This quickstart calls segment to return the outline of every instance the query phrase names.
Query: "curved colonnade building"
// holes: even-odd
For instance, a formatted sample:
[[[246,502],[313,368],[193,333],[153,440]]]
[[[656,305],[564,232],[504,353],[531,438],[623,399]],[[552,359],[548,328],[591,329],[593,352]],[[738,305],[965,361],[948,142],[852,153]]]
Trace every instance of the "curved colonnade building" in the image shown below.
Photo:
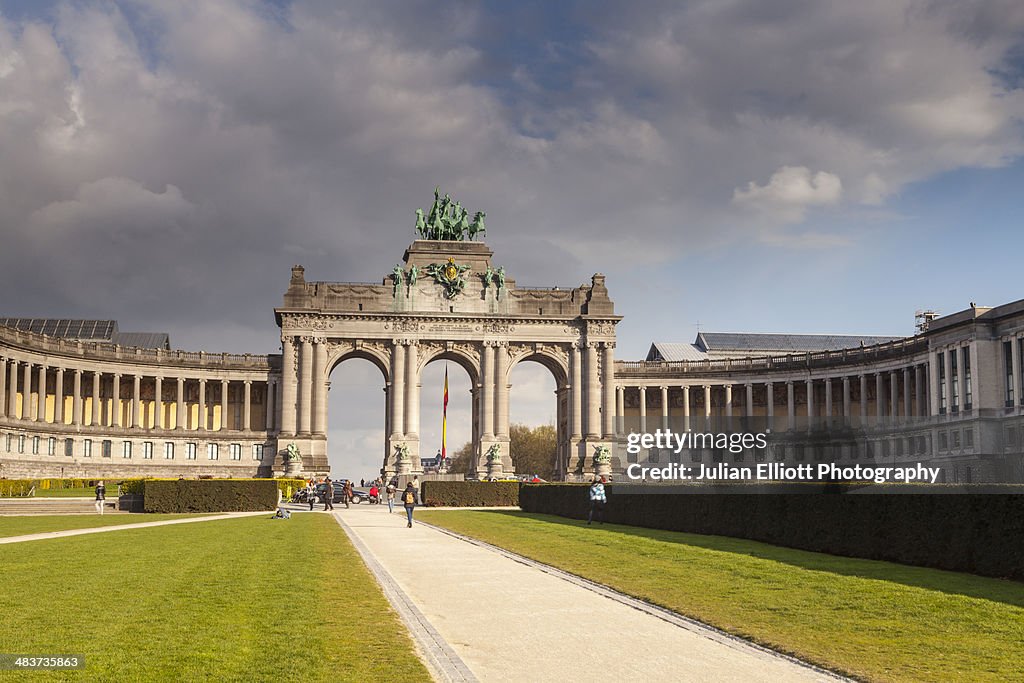
[[[276,309],[284,356],[171,351],[167,335],[118,333],[112,321],[0,320],[0,477],[270,476],[284,472],[284,448],[295,442],[306,474],[327,472],[327,394],[331,369],[351,356],[369,359],[381,370],[385,393],[383,470],[389,473],[419,471],[418,398],[422,367],[440,357],[461,363],[470,375],[478,471],[509,473],[508,394],[512,367],[524,360],[537,360],[552,372],[557,388],[558,473],[569,479],[587,476],[596,469],[595,455],[610,446],[612,473],[621,473],[633,461],[657,463],[807,461],[908,463],[926,459],[943,467],[943,481],[1021,481],[1024,432],[1024,300],[994,308],[976,307],[930,321],[923,333],[907,338],[700,334],[694,344],[654,344],[645,361],[614,360],[616,316],[602,274],[578,288],[517,288],[514,279],[495,276],[490,251],[481,243],[416,240],[383,284],[306,282],[302,267],[294,267],[282,308]],[[712,428],[723,423],[772,432],[770,448],[736,453],[707,451],[627,453],[621,446],[626,432]]]
[[[74,321],[8,319],[0,321],[0,393],[0,478],[47,477],[187,476],[246,477],[270,474],[274,456],[272,434],[277,410],[272,403],[280,373],[279,358],[257,355],[214,354],[120,345],[118,335],[87,339],[76,338],[84,323],[89,329],[117,327],[112,321]],[[127,335],[127,341],[158,338],[162,335]],[[59,337],[18,327],[62,332]]]

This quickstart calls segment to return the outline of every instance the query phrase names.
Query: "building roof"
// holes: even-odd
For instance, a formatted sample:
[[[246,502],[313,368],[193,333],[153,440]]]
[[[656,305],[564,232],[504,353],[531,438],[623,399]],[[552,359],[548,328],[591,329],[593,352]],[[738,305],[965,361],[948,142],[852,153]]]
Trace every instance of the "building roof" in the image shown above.
[[[756,333],[732,333],[700,332],[694,343],[662,342],[653,342],[646,357],[646,361],[695,361],[733,357],[744,357],[838,350],[878,344],[900,339],[901,337],[869,335],[764,334]]]
[[[646,361],[682,361],[703,360],[707,360],[707,354],[698,348],[693,344],[685,343],[653,342],[646,357]]]
[[[746,353],[758,351],[788,353],[823,351],[830,351],[874,345],[899,339],[902,337],[866,335],[775,334],[702,332],[697,335],[695,346],[709,353],[721,353],[725,351],[740,351]]]
[[[165,333],[135,332],[120,332],[116,321],[108,320],[52,319],[28,318],[0,318],[0,325],[15,329],[49,336],[82,341],[96,341],[132,347],[170,349],[169,335]]]

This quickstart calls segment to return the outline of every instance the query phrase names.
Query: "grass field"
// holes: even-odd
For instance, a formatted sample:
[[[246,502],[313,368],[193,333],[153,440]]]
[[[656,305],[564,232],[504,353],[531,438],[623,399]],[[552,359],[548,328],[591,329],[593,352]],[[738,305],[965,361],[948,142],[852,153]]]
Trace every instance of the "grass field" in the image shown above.
[[[295,514],[290,521],[271,520],[269,515],[142,529],[0,546],[4,580],[0,584],[0,641],[4,652],[26,654],[77,654],[86,657],[87,670],[31,674],[33,680],[214,681],[429,680],[429,674],[414,653],[411,639],[341,529],[329,515]],[[24,673],[0,672],[0,680],[24,680]]]
[[[884,681],[1024,681],[1024,584],[949,572],[793,550],[745,540],[611,525],[589,527],[575,520],[517,512],[418,511],[420,519],[499,546],[590,579],[805,660],[863,679]]]
[[[141,523],[184,518],[207,516],[199,514],[145,514],[78,515],[46,515],[0,516],[0,538],[47,532]]]

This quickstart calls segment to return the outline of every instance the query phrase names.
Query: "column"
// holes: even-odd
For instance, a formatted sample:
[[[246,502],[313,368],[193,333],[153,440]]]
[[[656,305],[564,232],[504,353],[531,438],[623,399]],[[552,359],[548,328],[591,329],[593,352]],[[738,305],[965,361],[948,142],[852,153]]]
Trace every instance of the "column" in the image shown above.
[[[153,429],[163,429],[163,413],[162,390],[162,377],[158,375],[155,377],[154,400],[154,404]]]
[[[725,415],[727,419],[732,417],[732,385],[727,383],[724,387],[725,393]],[[731,428],[731,425],[728,426]]]
[[[896,421],[898,413],[898,377],[896,369],[895,370],[890,371],[890,398],[889,405],[890,409],[889,416],[889,421],[894,423]]]
[[[939,415],[939,407],[940,395],[939,384],[938,353],[935,351],[929,351],[928,378],[928,389],[929,415],[934,416]]]
[[[850,424],[851,416],[851,405],[850,384],[850,380],[849,376],[845,376],[842,378],[843,406],[843,411],[844,421],[847,425]]]
[[[242,430],[246,432],[251,431],[251,380],[244,380],[243,389],[243,405]]]
[[[903,411],[904,422],[909,421],[912,414],[911,407],[910,380],[910,369],[909,366],[903,368],[903,393],[904,413]],[[962,382],[960,387],[963,387]]]
[[[704,401],[704,421],[705,429],[710,429],[712,408],[711,403],[711,385],[703,385]]]
[[[639,389],[640,430],[643,434],[647,432],[646,394],[646,386],[640,384]]]
[[[281,404],[280,408],[281,416],[280,429],[282,434],[293,435],[296,431],[296,390],[294,366],[295,362],[295,350],[293,341],[291,337],[283,337],[282,342],[282,371]]]
[[[31,396],[32,374],[32,364],[27,362],[24,364],[23,377],[23,385],[22,394],[23,398],[22,405],[22,413],[21,417],[24,421],[31,419]]]
[[[140,414],[141,412],[141,377],[136,373],[133,378],[133,393],[132,416],[132,427],[136,429],[140,428],[141,420]]]
[[[972,342],[969,347],[969,354],[971,369],[972,409],[975,409],[981,399],[979,392],[979,382],[978,345]]]
[[[112,393],[111,426],[116,427],[121,427],[120,386],[121,376],[119,373],[115,373],[112,378]]]
[[[326,352],[323,338],[313,339],[313,360],[312,375],[310,387],[311,398],[313,405],[313,432],[318,435],[326,435],[327,429],[327,408],[329,383],[327,378],[326,363],[327,365]],[[244,402],[243,412],[248,409],[248,402]],[[244,429],[249,430],[248,425]]]
[[[265,427],[268,432],[276,428],[276,397],[278,385],[276,381],[272,380],[268,380],[266,384],[266,399],[265,403],[266,409]]]
[[[624,387],[620,385],[616,387],[616,416],[617,424],[616,433],[621,435],[624,431]]]
[[[867,379],[866,374],[859,375],[860,385],[860,412],[861,424],[863,425],[867,418]]]
[[[509,417],[508,355],[508,348],[506,342],[496,342],[494,347],[495,361],[495,412],[494,416],[495,436],[508,437],[509,429],[508,421]]]
[[[72,408],[73,416],[73,424],[80,427],[83,423],[82,376],[82,370],[77,368],[74,370],[73,391],[73,404]]]
[[[202,431],[208,429],[208,424],[206,410],[206,388],[207,380],[204,378],[199,378],[199,391],[198,422],[197,429]]]
[[[751,383],[746,383],[745,388],[745,417],[753,417],[753,387]]]
[[[312,343],[310,337],[303,337],[301,341],[300,366],[300,379],[298,384],[299,422],[299,429],[301,434],[309,434],[312,429],[312,378],[313,370]],[[400,397],[398,402],[402,403]]]
[[[1010,340],[1010,352],[1014,362],[1013,366],[1014,370],[1014,401],[1019,405],[1024,405],[1024,397],[1021,396],[1021,360],[1020,345],[1013,336]],[[946,370],[946,378],[949,379],[949,367],[947,361]],[[950,357],[947,352],[946,357]]]
[[[660,389],[661,397],[660,395],[661,403],[661,427],[665,430],[668,426],[669,411],[668,396],[668,386],[661,386]]]
[[[825,406],[824,413],[826,426],[830,426],[832,422],[833,412],[833,385],[832,378],[825,378],[824,382],[825,390]]]
[[[64,368],[56,368],[55,385],[54,423],[60,425],[64,423]],[[2,378],[0,378],[0,386],[2,386]]]
[[[46,422],[46,395],[47,373],[47,367],[43,364],[41,364],[38,371],[38,386],[36,407],[35,422]]]
[[[922,375],[923,377],[922,367],[921,363],[914,366],[914,388],[915,414],[921,418],[926,415],[924,408]],[[972,364],[972,376],[974,372]]]
[[[229,424],[229,405],[228,401],[229,393],[229,380],[225,379],[221,379],[221,408],[220,431],[224,431],[230,429]]]
[[[884,376],[882,372],[876,372],[876,416],[878,419],[879,424],[881,424],[885,415],[884,382]]]
[[[769,381],[766,385],[766,407],[767,423],[766,427],[769,429],[774,428],[774,383]]]
[[[570,349],[571,383],[571,398],[572,402],[571,411],[571,417],[572,423],[571,430],[573,438],[577,439],[582,436],[582,381],[581,354],[578,342],[573,342]]]
[[[602,361],[602,384],[603,398],[602,405],[603,431],[605,439],[611,439],[614,434],[614,426],[613,422],[614,412],[614,389],[615,383],[614,354],[615,342],[604,342]]]
[[[404,419],[404,405],[405,395],[404,391],[405,359],[405,347],[402,340],[394,339],[392,349],[392,382],[389,397],[391,402],[390,421],[392,433],[391,440],[399,440],[403,437]],[[398,444],[392,442],[391,446],[393,451]]]
[[[185,392],[185,381],[183,377],[177,377],[177,383],[176,406],[176,413],[175,430],[182,430],[186,428],[188,420],[185,411],[184,390]]]
[[[92,394],[92,417],[91,426],[98,426],[100,421],[100,395],[101,379],[99,371],[93,371]]]
[[[18,377],[18,361],[10,359],[10,380],[8,398],[8,407],[7,416],[11,419],[17,418],[17,399]]]
[[[602,433],[600,419],[600,404],[601,400],[598,376],[598,359],[597,342],[588,341],[586,349],[586,412],[587,416],[586,431],[588,438],[596,439],[600,438]]]
[[[947,415],[952,414],[953,402],[953,388],[952,357],[956,350],[950,347],[942,356],[945,369],[946,397],[947,397],[946,406]],[[1014,378],[1017,382],[1019,377],[1017,373],[1016,363],[1017,359],[1015,354],[1015,360]],[[957,404],[959,410],[959,399]],[[1017,347],[1013,344],[1014,349]]]
[[[420,390],[418,372],[418,345],[417,341],[411,341],[406,350],[405,400],[406,405],[404,430],[407,438],[418,438],[419,426]]]
[[[0,417],[6,417],[7,413],[7,399],[8,393],[6,388],[7,366],[7,358],[0,358]]]
[[[810,429],[811,420],[816,416],[816,412],[814,388],[814,379],[807,379],[805,382],[805,390],[807,402],[807,410],[808,426]]]
[[[690,431],[690,387],[687,385],[683,385],[681,389],[683,393],[683,425],[684,431]]]
[[[787,400],[788,422],[788,429],[791,430],[795,429],[795,405],[794,386],[792,381],[786,381],[787,391]]]

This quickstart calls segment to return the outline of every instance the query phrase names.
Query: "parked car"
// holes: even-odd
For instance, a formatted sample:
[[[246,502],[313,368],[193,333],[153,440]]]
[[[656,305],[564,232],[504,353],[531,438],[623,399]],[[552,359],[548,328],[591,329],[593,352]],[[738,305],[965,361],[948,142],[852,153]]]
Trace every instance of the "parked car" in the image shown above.
[[[333,493],[332,503],[344,503],[344,485],[347,480],[342,479],[332,481]],[[318,502],[322,502],[324,497],[327,486],[325,482],[316,484],[316,494]]]

